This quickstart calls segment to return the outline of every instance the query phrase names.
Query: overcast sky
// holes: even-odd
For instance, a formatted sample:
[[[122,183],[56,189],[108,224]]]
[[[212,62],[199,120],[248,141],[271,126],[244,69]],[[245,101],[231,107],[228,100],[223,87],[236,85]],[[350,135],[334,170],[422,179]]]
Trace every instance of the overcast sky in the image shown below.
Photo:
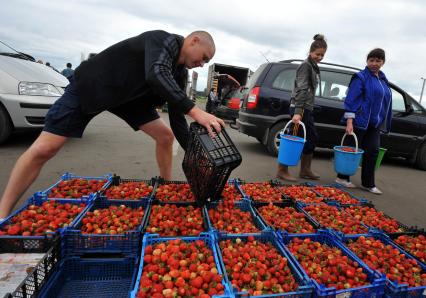
[[[419,99],[422,85],[421,77],[426,77],[426,0],[349,1],[341,0],[315,1],[248,1],[218,0],[214,1],[168,0],[147,1],[137,0],[104,1],[100,0],[18,0],[10,1],[2,0],[0,14],[0,39],[18,50],[32,55],[37,59],[48,61],[61,71],[69,61],[76,67],[80,62],[82,52],[86,57],[91,51],[96,53],[117,42],[149,30],[161,29],[184,36],[195,30],[207,30],[213,35],[217,49],[216,54],[210,63],[220,63],[248,67],[254,71],[265,61],[262,52],[270,61],[306,57],[313,35],[319,32],[325,34],[329,47],[324,61],[364,68],[367,51],[379,46],[386,50],[387,60],[383,70],[389,79]],[[195,69],[199,74],[198,90],[205,89],[208,65]]]

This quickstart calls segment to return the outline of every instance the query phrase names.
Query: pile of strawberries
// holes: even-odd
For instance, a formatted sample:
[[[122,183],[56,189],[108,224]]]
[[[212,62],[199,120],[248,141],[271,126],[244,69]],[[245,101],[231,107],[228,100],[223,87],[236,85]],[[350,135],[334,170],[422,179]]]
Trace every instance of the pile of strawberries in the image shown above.
[[[250,196],[254,201],[263,202],[278,202],[282,201],[282,197],[281,193],[278,188],[274,187],[270,183],[266,182],[261,182],[257,183],[247,183],[242,185],[242,188],[246,195]]]
[[[426,236],[421,234],[417,236],[402,235],[395,239],[395,242],[401,246],[410,253],[424,263],[426,263]]]
[[[352,206],[345,208],[345,211],[350,214],[355,218],[363,223],[368,226],[377,228],[389,233],[400,232],[404,231],[399,227],[398,221],[389,217],[385,216],[383,212],[377,210],[372,207],[364,206]]]
[[[53,187],[50,191],[48,195],[49,198],[80,198],[82,197],[98,191],[103,187],[107,180],[94,180],[96,179],[89,180],[81,178],[75,178],[59,182],[57,186]]]
[[[191,191],[189,184],[185,183],[180,184],[174,183],[168,184],[163,184],[159,186],[156,192],[155,196],[159,201],[166,202],[195,202],[195,197]]]
[[[149,219],[149,223],[146,231],[150,233],[156,233],[162,236],[181,236],[198,235],[204,230],[203,225],[203,221],[201,209],[193,206],[184,206],[180,207],[173,204],[167,204],[163,205],[153,205]]]
[[[318,203],[323,201],[323,198],[319,196],[313,191],[311,187],[303,186],[291,185],[293,186],[283,186],[279,187],[279,190],[286,195],[294,200],[306,203]]]
[[[40,236],[46,233],[55,231],[59,228],[65,228],[73,221],[76,216],[82,212],[86,205],[84,204],[68,204],[70,203],[61,204],[54,201],[45,201],[40,206],[34,205],[27,206],[29,207],[12,218],[10,224],[4,226],[0,232],[0,235]]]
[[[368,229],[362,225],[359,220],[343,212],[339,211],[337,207],[324,204],[319,204],[317,205],[309,205],[303,208],[322,225],[327,228],[331,228],[342,232],[345,234],[360,234],[367,233]]]
[[[251,213],[249,211],[245,212],[236,207],[234,203],[229,201],[219,203],[215,208],[208,209],[208,214],[214,228],[220,231],[224,231],[228,233],[233,233],[237,234],[242,233],[253,233],[260,232],[258,228],[254,224]]]
[[[298,285],[294,278],[288,265],[287,261],[272,244],[268,242],[264,243],[256,240],[253,236],[249,236],[245,242],[239,238],[233,240],[229,239],[220,241],[219,244],[222,254],[225,267],[229,278],[232,285],[240,291],[246,291],[251,295],[263,295],[290,292],[297,289]]]
[[[311,224],[305,219],[305,215],[301,212],[298,212],[295,208],[291,207],[286,207],[282,208],[271,203],[268,204],[268,205],[257,208],[260,214],[267,224],[275,228],[275,229],[284,230],[290,233],[312,233],[316,231]]]
[[[83,234],[107,234],[111,235],[122,234],[127,231],[137,229],[141,223],[144,215],[144,211],[143,207],[140,207],[133,209],[124,205],[116,206],[118,205],[112,205],[107,208],[96,209],[88,212],[82,220],[81,230]]]
[[[337,188],[333,187],[316,186],[315,188],[314,186],[314,190],[322,195],[322,196],[327,198],[338,202],[342,204],[358,204],[359,202],[358,200],[352,197],[346,192]]]
[[[224,287],[222,283],[222,277],[218,272],[211,249],[207,247],[206,243],[201,240],[190,242],[185,242],[179,239],[150,245],[145,248],[143,260],[144,264],[137,297],[140,298],[150,297],[154,298],[158,297],[198,297],[205,298],[224,293]]]
[[[339,290],[363,286],[369,283],[367,280],[368,276],[363,270],[358,263],[354,261],[344,254],[339,248],[330,246],[319,242],[313,241],[309,238],[302,239],[298,238],[294,238],[287,246],[307,273],[309,277],[315,279],[319,284],[323,284],[327,287],[333,287]]]
[[[243,199],[241,193],[237,190],[235,186],[227,184],[226,184],[222,193],[223,200],[226,201],[235,201]]]
[[[371,268],[384,273],[389,280],[396,281],[398,284],[405,283],[411,287],[426,286],[426,272],[424,272],[414,259],[406,257],[407,256],[403,254],[396,248],[389,244],[384,244],[381,240],[369,237],[360,236],[356,241],[349,242],[347,246]]]
[[[116,186],[110,186],[106,191],[105,196],[109,199],[137,200],[145,197],[149,197],[153,190],[153,186],[147,184],[147,183],[140,181],[142,182],[123,182]]]

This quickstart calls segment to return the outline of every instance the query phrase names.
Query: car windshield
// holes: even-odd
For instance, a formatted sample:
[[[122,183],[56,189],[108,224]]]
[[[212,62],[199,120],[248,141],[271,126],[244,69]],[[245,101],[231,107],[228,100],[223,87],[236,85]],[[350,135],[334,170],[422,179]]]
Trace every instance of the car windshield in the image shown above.
[[[19,53],[1,41],[0,42],[0,53],[6,53],[15,54],[19,54]]]
[[[6,44],[4,42],[0,41],[0,55],[23,59],[28,60],[34,61],[34,59],[32,56],[22,53],[18,52]]]

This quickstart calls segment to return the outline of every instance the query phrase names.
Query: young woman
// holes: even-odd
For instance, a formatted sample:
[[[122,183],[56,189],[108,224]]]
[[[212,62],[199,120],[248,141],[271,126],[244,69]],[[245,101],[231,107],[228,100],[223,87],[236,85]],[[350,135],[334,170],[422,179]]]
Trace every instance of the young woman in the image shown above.
[[[382,195],[382,191],[375,186],[375,163],[377,158],[380,145],[380,132],[389,132],[392,118],[392,94],[388,85],[388,81],[384,73],[380,70],[385,62],[385,50],[378,48],[371,50],[367,57],[367,65],[364,70],[354,75],[349,86],[348,93],[344,103],[345,107],[346,131],[347,134],[355,133],[360,143],[360,147],[364,150],[361,175],[362,188],[374,194]],[[338,174],[336,182],[344,186],[352,188],[356,186],[349,180],[349,176]]]
[[[292,115],[292,121],[296,126],[301,121],[306,125],[306,142],[303,149],[303,153],[301,159],[301,167],[299,177],[307,179],[319,179],[319,176],[311,170],[311,163],[318,136],[315,127],[313,115],[313,111],[315,94],[316,89],[320,80],[320,72],[318,64],[323,59],[327,49],[327,44],[322,34],[316,34],[310,48],[308,58],[298,67],[291,100],[290,111]],[[290,174],[287,165],[278,164],[277,178],[289,181],[295,181],[298,180]]]

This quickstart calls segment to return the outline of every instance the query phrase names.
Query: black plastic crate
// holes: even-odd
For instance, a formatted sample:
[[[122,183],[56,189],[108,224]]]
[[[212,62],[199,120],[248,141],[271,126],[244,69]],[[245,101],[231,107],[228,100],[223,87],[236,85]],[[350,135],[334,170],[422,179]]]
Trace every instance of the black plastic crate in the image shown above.
[[[6,298],[19,297],[26,298],[33,297],[37,297],[41,289],[47,282],[49,278],[53,273],[60,259],[61,253],[60,249],[61,247],[61,242],[59,237],[56,237],[51,247],[37,265],[27,276],[21,283],[13,293],[9,293],[4,296]]]
[[[121,177],[114,174],[111,179],[111,184],[109,184],[107,188],[101,191],[101,195],[105,197],[109,200],[115,200],[119,201],[128,200],[133,201],[137,200],[150,199],[152,198],[155,192],[156,185],[156,178],[146,179],[127,179],[121,178]],[[148,186],[152,186],[152,190],[149,195],[136,198],[130,198],[126,197],[118,199],[116,198],[111,198],[107,196],[107,191],[111,188],[115,186],[119,186],[121,184],[128,183],[130,182],[142,182],[144,183]]]
[[[233,169],[240,165],[242,161],[241,155],[224,129],[213,138],[210,137],[206,128],[197,123],[193,122],[190,126],[190,136],[187,149],[182,164],[183,170],[194,194],[199,202],[204,203],[208,201],[215,201],[219,199],[226,183]]]

